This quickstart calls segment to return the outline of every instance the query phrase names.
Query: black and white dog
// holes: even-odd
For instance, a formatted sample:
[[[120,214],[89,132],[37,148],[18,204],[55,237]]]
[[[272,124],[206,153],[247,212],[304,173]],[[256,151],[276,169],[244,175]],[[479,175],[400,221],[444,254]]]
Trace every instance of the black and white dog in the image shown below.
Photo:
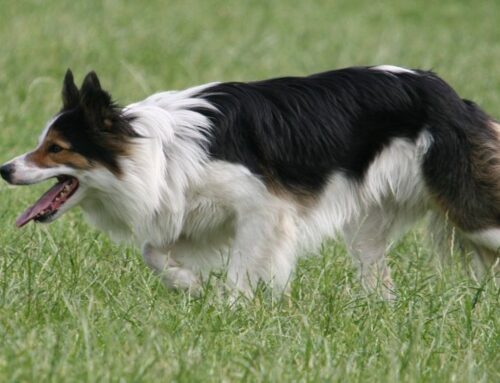
[[[281,290],[287,285],[298,256],[318,246],[325,237],[341,235],[355,259],[364,285],[370,289],[381,283],[385,296],[391,297],[392,285],[384,254],[389,243],[430,210],[452,222],[462,236],[476,247],[486,266],[494,266],[500,244],[500,126],[472,102],[461,99],[452,88],[432,72],[385,66],[345,68],[306,77],[288,77],[248,83],[213,83],[184,90],[158,93],[124,108],[119,108],[102,88],[94,71],[88,74],[78,90],[69,70],[63,84],[63,108],[46,126],[35,149],[1,166],[1,176],[11,184],[32,184],[54,177],[59,181],[17,220],[18,227],[30,221],[51,222],[79,204],[91,222],[117,239],[132,239],[143,247],[144,261],[161,275],[167,286],[196,290],[211,270],[226,267],[228,283],[235,290],[250,296],[259,279]]]

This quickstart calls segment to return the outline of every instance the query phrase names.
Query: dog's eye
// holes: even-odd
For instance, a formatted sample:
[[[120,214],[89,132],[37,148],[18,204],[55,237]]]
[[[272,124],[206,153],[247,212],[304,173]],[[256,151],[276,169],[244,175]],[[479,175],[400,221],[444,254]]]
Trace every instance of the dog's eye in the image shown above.
[[[52,153],[58,153],[64,149],[60,146],[56,144],[52,144],[48,149],[49,152]]]

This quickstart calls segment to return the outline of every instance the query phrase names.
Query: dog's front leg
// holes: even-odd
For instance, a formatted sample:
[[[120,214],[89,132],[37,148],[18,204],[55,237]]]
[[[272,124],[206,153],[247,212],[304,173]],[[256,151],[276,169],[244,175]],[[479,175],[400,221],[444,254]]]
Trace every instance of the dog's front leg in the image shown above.
[[[293,214],[287,209],[261,208],[241,213],[236,224],[236,234],[229,260],[227,276],[229,287],[233,289],[235,294],[240,293],[247,297],[251,297],[255,288],[260,280],[271,285],[274,290],[280,293],[286,290],[295,264],[296,247],[296,226]]]
[[[162,280],[167,287],[173,289],[182,289],[187,290],[193,293],[198,293],[201,287],[200,279],[190,269],[183,267],[171,257],[169,253],[172,249],[165,250],[156,248],[148,243],[143,246],[142,255],[145,263],[157,274],[162,278]]]

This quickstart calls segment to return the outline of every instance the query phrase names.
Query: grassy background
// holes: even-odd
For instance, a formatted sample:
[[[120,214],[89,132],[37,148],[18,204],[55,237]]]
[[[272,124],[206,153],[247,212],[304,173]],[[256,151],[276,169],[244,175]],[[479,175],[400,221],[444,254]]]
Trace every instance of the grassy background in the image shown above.
[[[181,293],[167,292],[143,264],[136,249],[116,245],[84,224],[76,210],[48,227],[30,225],[20,232],[12,227],[17,214],[43,191],[46,185],[15,189],[0,183],[0,382],[38,381],[195,381],[482,382],[500,381],[500,338],[499,291],[490,280],[476,281],[467,276],[467,268],[456,255],[442,268],[416,233],[410,234],[389,254],[401,298],[392,306],[361,293],[342,245],[327,243],[317,257],[302,260],[293,283],[293,293],[289,304],[260,299],[232,311],[209,288],[202,298],[192,299]],[[66,67],[71,67],[79,80],[89,69],[96,69],[104,84],[122,104],[137,100],[157,90],[185,87],[214,80],[249,80],[288,74],[305,74],[342,66],[387,63],[436,70],[466,97],[477,101],[498,118],[500,101],[499,1],[382,1],[378,2],[281,0],[243,1],[204,0],[131,2],[114,0],[77,2],[0,0],[0,163],[31,148],[46,121],[59,107],[60,84]]]

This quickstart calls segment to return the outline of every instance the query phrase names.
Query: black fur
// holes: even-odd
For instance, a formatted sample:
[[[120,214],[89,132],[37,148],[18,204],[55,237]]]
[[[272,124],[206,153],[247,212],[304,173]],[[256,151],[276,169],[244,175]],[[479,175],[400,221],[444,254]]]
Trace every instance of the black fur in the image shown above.
[[[201,111],[209,116],[214,126],[213,137],[210,151],[213,158],[242,164],[263,177],[276,176],[284,185],[317,191],[322,188],[327,177],[335,170],[341,170],[354,179],[361,179],[376,155],[397,136],[413,140],[425,129],[459,118],[456,110],[466,110],[466,105],[451,88],[431,72],[418,71],[414,74],[386,72],[363,67],[343,69],[304,77],[289,77],[249,83],[222,83],[206,90],[200,95],[218,108],[219,112]]]
[[[62,92],[63,106],[60,117],[53,123],[53,128],[60,133],[72,145],[71,149],[93,162],[100,163],[116,174],[120,174],[120,170],[117,157],[126,151],[126,145],[131,137],[139,137],[130,125],[131,120],[123,117],[121,110],[112,100],[110,95],[102,89],[97,76],[94,71],[87,74],[79,91],[74,83],[72,72],[68,70],[65,77]]]
[[[428,99],[432,104],[431,112],[428,117],[429,130],[433,139],[433,143],[424,157],[423,171],[427,184],[434,197],[455,223],[465,230],[477,230],[485,227],[499,225],[500,201],[498,197],[499,183],[498,174],[495,174],[495,168],[498,164],[498,139],[495,132],[490,126],[492,118],[471,101],[463,100],[443,81],[439,80],[439,84],[432,89],[428,89]]]
[[[426,101],[415,86],[415,74],[392,74],[366,68],[349,68],[305,77],[289,77],[249,83],[223,83],[207,89],[201,96],[217,107],[220,113],[207,111],[202,112],[209,116],[214,125],[213,138],[210,151],[213,158],[242,164],[265,179],[275,178],[286,187],[315,193],[322,189],[328,176],[335,170],[340,170],[352,178],[361,179],[376,155],[395,137],[403,137],[414,140],[426,125]],[[423,73],[420,75],[433,77],[432,73]]]
[[[475,158],[486,142],[496,142],[493,131],[486,126],[491,119],[474,104],[459,97],[452,88],[432,72],[416,70],[412,73],[404,72],[388,72],[366,67],[355,67],[317,74],[307,77],[288,77],[248,83],[222,83],[204,90],[200,95],[216,107],[219,112],[200,110],[213,122],[213,134],[209,148],[212,158],[242,164],[263,178],[266,183],[278,182],[286,189],[315,194],[321,191],[330,175],[335,171],[343,172],[352,179],[361,180],[377,154],[396,137],[413,140],[426,129],[434,141],[424,159],[423,172],[429,189],[437,201],[462,228],[469,229],[484,226],[485,217],[490,217],[489,222],[498,221],[499,212],[491,191],[497,184],[484,184],[475,171]]]

